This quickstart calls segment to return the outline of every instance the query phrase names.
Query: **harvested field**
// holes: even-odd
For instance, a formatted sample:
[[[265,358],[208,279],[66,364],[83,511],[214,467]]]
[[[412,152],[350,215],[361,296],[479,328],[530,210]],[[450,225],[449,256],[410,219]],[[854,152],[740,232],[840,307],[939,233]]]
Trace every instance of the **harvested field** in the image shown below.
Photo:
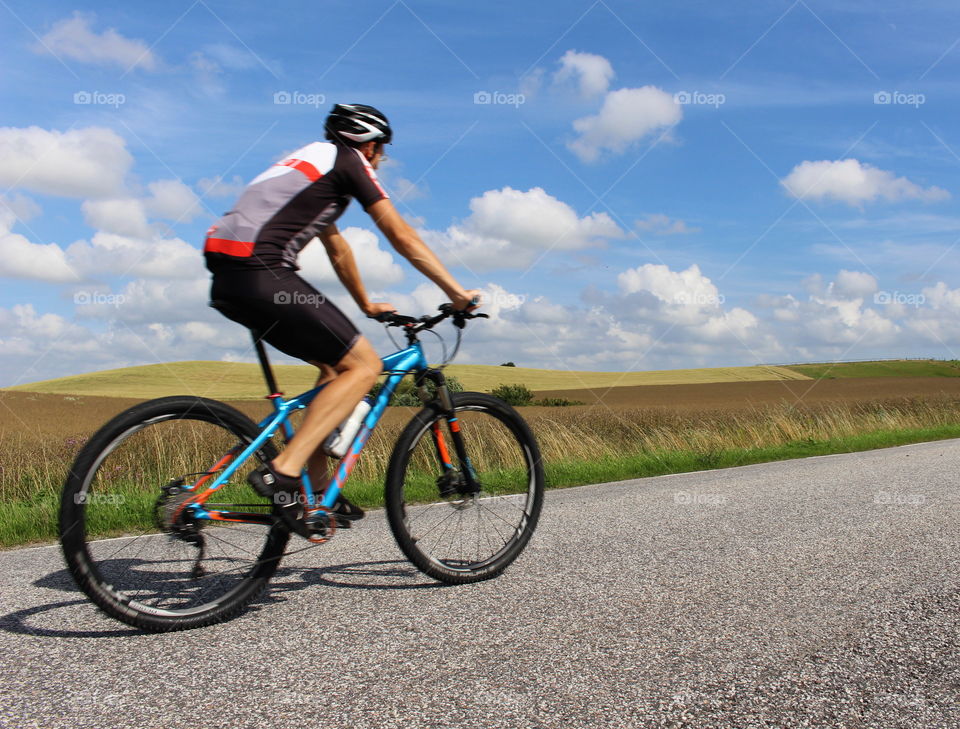
[[[865,402],[903,398],[929,398],[960,397],[960,378],[942,377],[866,377],[791,381],[739,382],[678,385],[652,385],[606,388],[550,390],[537,391],[537,397],[554,397],[583,402],[585,406],[601,404],[611,408],[648,408],[737,410],[763,405],[785,403],[823,404]]]
[[[19,385],[8,389],[15,391],[80,396],[128,397],[146,399],[177,394],[190,394],[224,400],[261,400],[266,391],[259,365],[233,362],[177,362],[108,370]],[[523,384],[532,389],[554,389],[615,386],[620,385],[667,385],[693,383],[781,380],[807,380],[807,376],[786,367],[756,366],[628,372],[587,372],[479,365],[454,365],[447,367],[446,373],[455,377],[469,390],[490,391],[502,384]],[[291,395],[313,387],[318,372],[314,367],[306,365],[274,365],[274,371],[282,390]]]

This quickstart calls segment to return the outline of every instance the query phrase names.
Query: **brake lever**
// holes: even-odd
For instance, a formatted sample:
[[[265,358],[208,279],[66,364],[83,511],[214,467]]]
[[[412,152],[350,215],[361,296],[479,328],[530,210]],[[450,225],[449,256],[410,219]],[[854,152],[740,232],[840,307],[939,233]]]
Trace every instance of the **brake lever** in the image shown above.
[[[466,319],[481,318],[489,318],[489,315],[483,313],[475,314],[465,311],[453,311],[453,324],[458,328],[463,329],[465,326]]]
[[[398,314],[395,312],[381,312],[372,317],[375,320],[388,326],[394,326],[401,327],[419,322],[416,318]]]

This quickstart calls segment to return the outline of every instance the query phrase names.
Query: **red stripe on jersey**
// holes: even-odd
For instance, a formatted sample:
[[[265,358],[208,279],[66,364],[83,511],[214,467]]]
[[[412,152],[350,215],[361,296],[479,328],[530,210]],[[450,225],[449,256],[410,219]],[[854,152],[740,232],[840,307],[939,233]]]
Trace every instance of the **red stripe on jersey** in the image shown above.
[[[292,158],[278,163],[278,164],[296,169],[305,175],[309,179],[314,182],[322,177],[321,173],[317,169],[316,167],[307,161]]]
[[[360,158],[364,168],[368,176],[383,196],[385,198],[389,199],[389,196],[380,183],[367,159],[359,149],[354,148],[354,150]]]
[[[205,253],[219,253],[239,257],[250,257],[253,253],[255,242],[247,242],[216,238],[207,238],[205,243],[204,250]]]

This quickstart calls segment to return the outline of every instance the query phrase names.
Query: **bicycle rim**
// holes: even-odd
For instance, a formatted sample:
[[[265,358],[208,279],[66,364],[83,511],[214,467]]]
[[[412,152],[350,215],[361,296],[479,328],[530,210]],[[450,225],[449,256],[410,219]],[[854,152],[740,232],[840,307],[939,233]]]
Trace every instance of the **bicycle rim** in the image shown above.
[[[74,488],[65,493],[64,504],[76,524],[73,539],[82,539],[79,559],[95,592],[91,597],[117,617],[146,616],[176,620],[187,619],[230,607],[250,595],[253,581],[272,572],[286,542],[286,533],[274,526],[190,519],[187,507],[172,525],[168,515],[189,498],[185,489],[171,497],[171,487],[184,489],[208,473],[218,474],[250,439],[249,426],[199,409],[195,412],[166,413],[126,426],[112,436],[90,461]],[[246,474],[268,456],[266,447],[259,458],[251,457],[205,505],[209,509],[269,514],[271,505],[245,484]]]
[[[486,404],[462,404],[455,406],[457,421],[479,489],[479,493],[466,493],[465,474],[468,464],[460,462],[454,450],[447,420],[436,416],[422,423],[405,446],[402,468],[402,483],[394,485],[395,498],[393,526],[398,542],[407,555],[422,571],[444,581],[463,582],[493,577],[513,561],[527,543],[536,524],[542,499],[542,477],[536,445],[527,429],[518,424],[519,417],[513,412],[500,412]],[[444,447],[439,450],[433,436],[437,426]]]

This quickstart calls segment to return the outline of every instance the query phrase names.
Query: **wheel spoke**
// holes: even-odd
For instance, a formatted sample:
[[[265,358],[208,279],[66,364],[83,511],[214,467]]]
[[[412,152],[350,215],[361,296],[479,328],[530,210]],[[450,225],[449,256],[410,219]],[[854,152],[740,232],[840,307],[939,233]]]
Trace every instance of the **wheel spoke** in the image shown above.
[[[516,558],[534,529],[542,500],[543,481],[536,444],[528,429],[516,413],[492,397],[474,392],[454,395],[459,431],[450,433],[448,451],[454,468],[453,472],[441,470],[432,437],[433,419],[414,420],[401,437],[396,451],[403,454],[404,462],[401,479],[392,476],[388,484],[388,517],[401,548],[420,569],[438,579],[454,582],[472,581],[494,576]],[[460,448],[457,437],[466,449],[477,482],[483,489],[476,495],[437,501],[437,486],[461,489],[465,485],[459,476],[468,468],[459,458]]]
[[[256,424],[228,406],[203,399],[182,397],[150,401],[115,418],[92,439],[71,470],[63,502],[62,522],[76,525],[63,538],[64,553],[81,587],[113,616],[143,628],[161,630],[215,622],[249,601],[266,583],[286,545],[288,535],[266,524],[222,522],[196,518],[192,509],[176,486],[211,471],[211,464],[220,464],[219,473],[231,448],[250,442],[257,434]],[[240,504],[270,508],[267,500],[245,503],[259,498],[245,483],[246,473],[277,452],[269,442],[220,487],[222,507]],[[84,499],[68,498],[82,492]]]

